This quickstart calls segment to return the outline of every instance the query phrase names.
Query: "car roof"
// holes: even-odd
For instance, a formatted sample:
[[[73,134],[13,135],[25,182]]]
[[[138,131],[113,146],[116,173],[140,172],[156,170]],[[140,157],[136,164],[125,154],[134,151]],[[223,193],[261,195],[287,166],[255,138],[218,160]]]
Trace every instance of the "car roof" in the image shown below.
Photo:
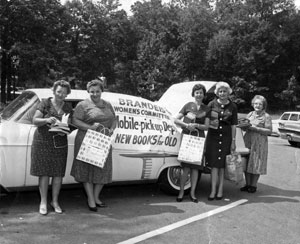
[[[282,114],[291,113],[300,114],[300,111],[287,111]]]
[[[43,99],[50,97],[53,97],[53,91],[50,89],[52,88],[36,88],[32,89],[26,89],[26,91],[30,91],[36,94],[40,100]],[[71,93],[67,96],[66,100],[81,100],[87,98],[88,98],[88,94],[86,90],[71,90]]]
[[[141,97],[124,94],[104,91],[102,94],[102,98],[109,101],[115,101],[120,98],[127,99],[138,98],[139,100],[143,100],[151,102],[151,101]],[[71,92],[66,98],[67,101],[80,101],[89,98],[89,93],[85,90],[78,90],[72,89]],[[32,89],[27,89],[23,92],[32,92],[37,95],[37,96],[41,101],[41,99],[45,99],[51,97],[53,97],[53,91],[49,88],[34,88]]]

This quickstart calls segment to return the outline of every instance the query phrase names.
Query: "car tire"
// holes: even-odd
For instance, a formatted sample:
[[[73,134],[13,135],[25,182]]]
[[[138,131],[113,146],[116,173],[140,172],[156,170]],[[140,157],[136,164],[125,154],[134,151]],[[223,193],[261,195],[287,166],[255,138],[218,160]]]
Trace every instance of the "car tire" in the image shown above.
[[[178,195],[180,188],[180,177],[182,169],[180,166],[174,166],[164,169],[161,173],[158,182],[161,190],[165,193],[171,195]],[[185,194],[187,194],[189,192],[190,188],[190,179],[188,179],[185,186]],[[199,177],[200,179],[200,175],[199,173]]]

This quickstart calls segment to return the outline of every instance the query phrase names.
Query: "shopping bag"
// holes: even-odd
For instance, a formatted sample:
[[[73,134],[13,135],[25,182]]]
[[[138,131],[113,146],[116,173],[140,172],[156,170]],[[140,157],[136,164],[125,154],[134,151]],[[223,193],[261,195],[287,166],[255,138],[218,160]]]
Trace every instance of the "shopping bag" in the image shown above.
[[[96,166],[103,168],[109,152],[112,142],[112,138],[100,132],[88,129],[80,147],[79,151],[76,158],[77,159]]]
[[[199,166],[201,167],[203,164],[203,159],[202,161],[205,143],[205,139],[204,137],[200,137],[187,134],[183,134],[183,135],[178,155],[178,161],[179,161]]]
[[[237,184],[241,183],[243,180],[243,175],[244,169],[242,159],[240,154],[235,153],[226,156],[225,171],[225,179],[226,179]]]

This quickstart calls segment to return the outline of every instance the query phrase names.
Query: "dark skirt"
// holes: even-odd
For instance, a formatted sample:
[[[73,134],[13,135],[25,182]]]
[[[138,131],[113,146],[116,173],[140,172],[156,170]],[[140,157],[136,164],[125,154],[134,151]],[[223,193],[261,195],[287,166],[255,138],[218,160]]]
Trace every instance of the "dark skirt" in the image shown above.
[[[34,176],[64,177],[66,168],[66,164],[68,152],[68,144],[66,135],[61,136],[56,133],[49,132],[47,126],[43,126],[37,128],[34,134],[33,139],[31,154],[31,165],[30,174]]]
[[[78,132],[75,139],[74,152],[74,158],[72,167],[71,171],[71,175],[74,177],[77,182],[87,182],[95,184],[104,184],[111,183],[112,181],[112,148],[110,148],[110,151],[103,168],[98,167],[82,161],[81,160],[77,160],[76,157],[79,151],[82,142],[86,133],[86,131],[78,130]]]
[[[231,126],[229,125],[225,125],[220,129],[211,129],[211,127],[208,131],[206,142],[206,151],[205,156],[207,165],[212,168],[225,168],[226,156],[230,154],[231,150],[232,137],[232,133]]]

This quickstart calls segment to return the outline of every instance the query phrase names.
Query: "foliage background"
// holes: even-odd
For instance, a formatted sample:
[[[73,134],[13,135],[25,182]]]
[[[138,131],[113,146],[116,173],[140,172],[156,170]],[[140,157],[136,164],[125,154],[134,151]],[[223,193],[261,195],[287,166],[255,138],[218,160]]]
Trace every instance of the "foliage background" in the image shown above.
[[[12,91],[17,87],[50,87],[55,79],[67,79],[74,87],[79,85],[84,88],[87,81],[102,76],[106,77],[108,89],[112,91],[136,95],[156,101],[171,84],[188,80],[225,80],[235,89],[233,99],[238,103],[240,110],[247,110],[254,94],[262,94],[268,99],[270,110],[296,109],[300,98],[300,14],[295,7],[293,0],[228,0],[218,1],[214,4],[209,0],[173,0],[166,4],[159,0],[138,1],[131,7],[132,15],[128,16],[124,10],[119,10],[119,0],[102,0],[98,1],[82,0],[66,1],[63,5],[57,0],[0,0],[0,15],[1,102],[5,103],[12,99]]]

